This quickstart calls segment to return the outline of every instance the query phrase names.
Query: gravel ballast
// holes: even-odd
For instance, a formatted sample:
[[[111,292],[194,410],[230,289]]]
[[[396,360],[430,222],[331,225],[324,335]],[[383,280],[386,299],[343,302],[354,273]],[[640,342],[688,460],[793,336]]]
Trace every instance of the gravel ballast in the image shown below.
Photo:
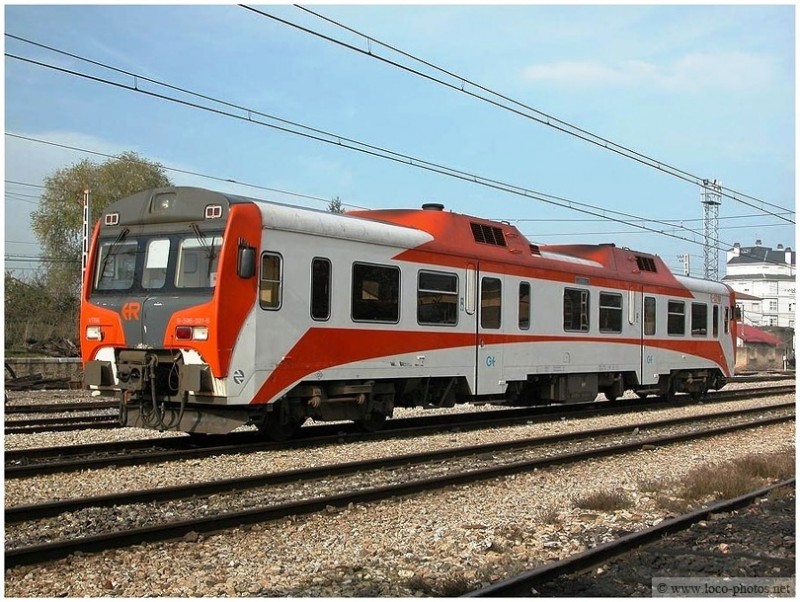
[[[454,595],[604,542],[624,533],[652,525],[669,515],[640,484],[679,478],[696,466],[732,460],[751,453],[794,452],[794,423],[788,423],[704,440],[462,486],[422,494],[235,529],[209,536],[191,535],[183,541],[143,545],[91,555],[74,555],[64,560],[6,570],[5,593],[9,596],[326,596],[397,596]],[[81,474],[30,478],[7,483],[6,503],[76,496],[184,482],[244,474],[356,459],[364,454],[384,455],[500,439],[497,430],[463,433],[450,433],[406,441],[397,440],[225,457],[154,466],[99,470]],[[502,438],[522,437],[618,424],[633,417],[618,416],[502,429]],[[624,510],[604,512],[574,507],[574,500],[592,491],[622,489],[632,501]],[[710,405],[648,413],[648,419],[711,411]],[[787,400],[789,396],[758,401],[766,405]],[[718,409],[746,402],[714,405]]]

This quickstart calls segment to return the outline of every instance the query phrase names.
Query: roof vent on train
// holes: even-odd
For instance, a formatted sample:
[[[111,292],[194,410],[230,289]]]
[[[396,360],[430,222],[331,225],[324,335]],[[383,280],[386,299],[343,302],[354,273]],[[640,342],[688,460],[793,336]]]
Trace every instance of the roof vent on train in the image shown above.
[[[654,258],[637,255],[635,257],[639,270],[644,271],[653,272],[657,272],[657,268],[655,263]]]
[[[476,242],[486,244],[505,247],[506,243],[505,238],[501,229],[493,226],[471,222],[470,224],[473,235]]]
[[[426,203],[422,205],[422,209],[424,210],[431,211],[443,211],[444,209],[444,205],[439,203]]]

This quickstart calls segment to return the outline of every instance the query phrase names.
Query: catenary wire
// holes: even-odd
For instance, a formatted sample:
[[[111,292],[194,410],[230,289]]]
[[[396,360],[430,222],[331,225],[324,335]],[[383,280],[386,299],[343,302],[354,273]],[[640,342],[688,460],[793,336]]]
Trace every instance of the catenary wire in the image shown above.
[[[244,183],[233,180],[165,166],[161,166],[166,170],[190,174],[196,176],[274,191],[296,196],[327,202],[329,200],[320,197]],[[119,155],[113,155],[89,149],[76,147],[12,133],[6,133],[7,136],[84,153],[92,154],[109,158],[119,158]],[[524,235],[530,238],[562,236],[596,236],[626,234],[644,234],[650,232],[639,230],[628,230],[626,231],[541,233]],[[535,218],[523,219],[489,218],[498,221],[504,221],[512,223],[535,223],[556,222],[587,223],[606,223],[606,219],[588,219],[576,218],[554,219],[541,219]],[[755,225],[735,226],[722,226],[721,230],[775,227],[783,224],[759,224]],[[723,217],[719,220],[727,220],[762,217],[762,214],[743,215]],[[10,180],[4,180],[8,183],[31,187],[44,188],[40,185]],[[704,221],[701,219],[685,219],[681,220],[659,220],[664,223],[689,222]],[[33,195],[25,195],[7,192],[7,196],[16,195],[38,198]],[[368,209],[368,208],[350,204],[342,204],[361,209]],[[37,244],[35,243],[18,243],[22,244]],[[14,200],[25,200],[20,198]]]
[[[145,81],[225,106],[248,112],[248,115],[257,114],[279,122],[302,128],[312,132],[334,137],[360,145],[370,147],[370,145],[298,123],[254,110],[249,108],[192,91],[185,88],[166,83],[100,62],[90,59],[12,34],[5,34],[9,38],[26,43],[60,54],[134,78],[135,83],[139,80]],[[535,191],[531,191],[536,194],[571,203],[577,202]],[[607,210],[590,205],[583,205],[606,212],[612,212],[625,217],[636,217],[629,214]],[[672,224],[659,220],[649,219],[644,221],[673,226]],[[701,235],[696,230],[680,227],[694,235]],[[398,154],[388,149],[379,147],[372,147],[384,152]],[[137,84],[134,88],[139,91]],[[414,159],[406,156],[405,158]],[[175,101],[178,99],[169,99]],[[650,230],[655,232],[659,230]]]
[[[385,63],[490,104],[545,125],[668,174],[699,186],[708,180],[691,173],[662,162],[548,114],[409,53],[392,46],[300,5],[294,5],[299,9],[327,22],[366,39],[370,45],[366,50],[255,8],[245,5],[239,6],[263,17],[268,18],[374,59]],[[461,85],[451,83],[376,54],[372,50],[371,44],[379,45],[457,80]],[[729,187],[721,186],[723,196],[789,222],[796,223],[778,214],[743,200],[747,198],[790,214],[795,214],[792,210],[735,190]],[[466,88],[466,84],[516,106],[516,109],[503,103],[472,92]]]
[[[6,52],[6,57],[88,80],[216,114],[229,117],[348,149],[448,176],[535,200],[652,232],[701,246],[702,242],[614,217],[608,214],[618,215],[643,222],[659,222],[641,217],[531,190],[526,188],[462,171],[376,146],[236,105],[169,84],[164,84],[151,78],[142,77],[106,64],[100,64],[105,68],[134,78],[133,85],[123,83]],[[141,88],[138,84],[139,79],[227,106],[237,108],[248,114],[240,115]],[[254,114],[279,122],[271,123],[254,119]],[[682,229],[699,236],[699,232],[678,225],[677,229]],[[664,224],[670,229],[676,229],[675,224]],[[723,251],[727,249],[717,244],[714,248]],[[74,59],[85,60],[79,56],[70,54]],[[306,131],[299,131],[289,126],[296,126]],[[92,64],[98,63],[89,59],[84,59]],[[28,41],[15,35],[19,41]],[[46,47],[56,52],[63,51]]]
[[[698,244],[702,243],[643,225],[638,226],[628,220],[657,223],[657,220],[649,220],[643,217],[604,208],[528,189],[452,168],[320,130],[245,108],[239,108],[248,114],[239,115],[141,88],[137,82],[130,85],[9,53],[5,53],[7,57],[81,78],[197,109],[263,126],[385,159],[463,180],[575,211],[643,229],[655,233]],[[259,115],[281,122],[279,124],[256,120],[253,115]],[[683,227],[686,231],[699,236],[699,232]],[[294,130],[289,125],[295,125],[307,131]],[[612,217],[608,214],[620,215],[630,220]],[[155,84],[160,85],[158,81],[142,77]],[[197,94],[197,96],[216,102],[216,100]],[[219,101],[227,106],[234,106],[226,101]],[[675,229],[674,224],[665,224],[671,229]],[[178,88],[166,84],[165,87]],[[191,91],[182,90],[191,95]],[[110,70],[115,68],[106,65]]]
[[[328,203],[332,200],[321,197],[248,183],[229,178],[225,178],[162,165],[160,166],[167,171],[209,179],[222,182],[235,184],[266,191],[275,192],[322,202]],[[100,156],[112,159],[118,159],[122,158],[121,156],[104,153],[97,151],[68,145],[22,135],[8,132],[4,135],[14,138],[93,155]],[[367,209],[369,208],[343,202],[342,205],[359,209]],[[37,186],[32,184],[28,184],[6,180],[6,182],[30,186]]]

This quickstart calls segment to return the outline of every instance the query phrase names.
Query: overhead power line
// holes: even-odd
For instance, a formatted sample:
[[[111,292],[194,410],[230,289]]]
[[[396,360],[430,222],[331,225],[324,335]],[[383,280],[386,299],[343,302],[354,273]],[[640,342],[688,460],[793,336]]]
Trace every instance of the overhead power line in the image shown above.
[[[526,237],[533,239],[539,237],[580,236],[596,236],[615,235],[638,234],[644,234],[648,233],[641,230],[626,230],[622,231],[572,232],[551,232],[532,234],[525,234]],[[724,227],[720,230],[749,229],[776,227],[786,227],[782,224],[760,224],[756,225],[745,225]]]
[[[231,178],[227,178],[161,165],[162,168],[168,171],[185,174],[212,180],[244,186],[256,189],[284,194],[326,203],[330,203],[331,199],[302,193],[295,192],[239,181]],[[130,160],[128,156],[114,155],[84,148],[77,147],[13,133],[7,132],[4,135],[14,138],[93,155],[113,159],[123,159]],[[361,206],[342,202],[344,206],[360,209],[369,209]],[[29,186],[44,187],[32,184],[28,184],[6,180],[6,182]],[[146,160],[140,163],[147,164]]]
[[[39,188],[44,189],[45,187],[41,185],[11,180],[6,179],[4,183],[11,184],[21,185],[23,186]]]
[[[564,208],[629,225],[700,245],[697,241],[665,232],[648,226],[633,224],[628,220],[657,223],[640,216],[608,209],[521,187],[446,166],[370,144],[238,105],[139,75],[47,46],[48,50],[69,56],[133,78],[133,82],[128,84],[9,53],[5,55],[10,58],[70,75],[163,100],[285,132],[429,171],[456,178]],[[242,115],[221,108],[213,107],[142,88],[143,81],[224,106],[240,110]],[[698,231],[682,228],[693,235],[699,235]],[[24,38],[5,34],[14,39],[27,42]],[[673,224],[666,224],[671,230],[676,228]],[[38,46],[44,46],[34,42]]]
[[[703,186],[703,178],[617,143],[521,102],[416,56],[361,32],[303,6],[294,5],[299,9],[322,20],[363,38],[367,41],[367,50],[248,5],[239,5],[244,9],[301,31],[423,78],[510,112],[542,124],[688,182],[699,186]],[[769,207],[794,215],[794,211],[724,186],[722,195],[735,201],[767,213],[790,223],[796,223],[764,207]],[[376,54],[372,45],[380,46],[447,76],[454,81],[449,81]]]
[[[694,244],[703,245],[698,241],[644,225],[640,225],[634,222],[660,222],[642,217],[564,198],[551,195],[453,168],[373,145],[241,106],[233,103],[155,80],[50,47],[46,47],[54,52],[63,54],[133,78],[130,84],[117,81],[9,53],[4,54],[9,58],[88,80],[219,115],[228,117],[340,147],[477,184],[494,189],[634,227]],[[141,85],[143,81],[165,88],[175,90],[222,106],[239,109],[242,115],[221,108],[205,105],[146,89]],[[679,229],[699,236],[699,232],[673,224],[663,224],[669,230]],[[23,37],[6,35],[27,43]],[[268,122],[257,118],[263,116]],[[34,42],[39,47],[45,46]],[[727,250],[720,246],[719,250]]]
[[[306,198],[323,202],[330,202],[330,199],[301,193],[272,188],[221,177],[160,165],[163,169],[210,179],[230,183]],[[108,158],[115,159],[123,158],[121,155],[114,155],[94,150],[21,135],[6,131],[6,136],[22,140]],[[487,218],[499,221],[513,223],[539,223],[554,222],[563,223],[567,222],[576,223],[607,223],[607,219],[600,218],[596,219],[578,218],[545,219],[539,218],[522,219],[514,218]],[[693,222],[702,221],[702,219],[688,219],[676,220],[664,219],[655,221],[663,224],[672,225],[684,222]],[[761,217],[762,213],[746,215],[724,217],[720,219],[735,219]],[[9,180],[4,181],[8,183],[43,188],[45,186]],[[651,231],[633,230],[617,232],[634,234],[647,233]],[[347,206],[367,210],[371,208],[346,203],[342,204]],[[584,235],[584,233],[565,233],[561,235]],[[609,232],[588,233],[589,234],[614,234]],[[642,222],[653,222],[653,219],[643,219]],[[742,228],[751,227],[767,227],[765,226],[741,226]],[[554,234],[547,233],[539,236],[554,236]],[[779,226],[782,224],[772,224],[772,226]],[[20,194],[7,192],[6,194]]]

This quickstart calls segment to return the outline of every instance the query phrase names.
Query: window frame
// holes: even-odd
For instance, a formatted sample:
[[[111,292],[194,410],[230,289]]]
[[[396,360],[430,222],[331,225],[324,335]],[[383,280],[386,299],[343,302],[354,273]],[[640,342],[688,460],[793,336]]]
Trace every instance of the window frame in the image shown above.
[[[378,264],[367,262],[353,262],[351,266],[350,317],[353,322],[364,323],[372,323],[395,324],[400,323],[401,311],[402,283],[402,274],[399,266],[387,264]],[[355,312],[356,306],[355,302],[356,272],[356,268],[374,268],[394,271],[397,275],[396,284],[396,298],[395,302],[396,310],[396,319],[392,320],[375,319],[356,317]],[[362,277],[361,281],[362,285],[364,281]],[[363,293],[363,286],[360,291]]]
[[[502,279],[491,276],[482,276],[480,284],[480,328],[486,330],[499,330],[502,326]],[[485,296],[487,281],[493,281],[497,283],[498,301],[497,322],[495,326],[494,322],[487,325],[485,321],[486,315],[486,307],[485,302],[491,298]]]
[[[653,296],[644,296],[643,303],[643,336],[655,336],[657,332],[658,317],[657,308],[657,298]],[[652,307],[652,311],[648,312],[648,306]],[[652,329],[647,328],[649,324],[652,324]],[[648,321],[648,317],[653,318]]]
[[[712,304],[712,334],[713,338],[718,339],[720,335],[719,321],[720,315],[720,304]]]
[[[673,300],[668,300],[667,305],[667,336],[677,336],[686,337],[686,305],[685,301]],[[680,316],[681,330],[680,332],[675,331],[672,325],[674,316]],[[673,311],[672,306],[674,305],[680,307],[681,312]]]
[[[425,269],[421,269],[417,271],[416,315],[418,324],[426,326],[442,326],[453,327],[458,325],[459,319],[459,303],[460,283],[457,273]],[[422,320],[420,314],[420,309],[428,305],[440,305],[442,301],[431,304],[420,304],[420,295],[425,293],[431,294],[446,295],[453,298],[454,317],[454,321],[432,321]],[[453,278],[455,282],[455,291],[435,289],[431,288],[421,288],[421,282],[422,276],[427,274],[442,277]]]
[[[562,297],[562,327],[565,332],[574,332],[583,333],[590,332],[591,326],[591,293],[590,289],[568,287],[564,287]],[[579,328],[567,328],[567,315],[566,306],[568,293],[579,293],[581,297],[578,301],[579,305],[583,304],[584,296],[586,300],[586,308],[585,313],[579,309],[578,317],[579,323]],[[585,329],[582,324],[584,316],[586,321]],[[571,312],[571,318],[575,316],[575,312]]]
[[[323,257],[314,257],[311,262],[310,283],[309,312],[310,317],[315,321],[326,321],[330,320],[332,311],[332,291],[333,283],[332,264],[330,259]],[[327,264],[328,269],[327,276],[327,295],[325,301],[327,312],[324,317],[318,316],[314,314],[315,306],[315,263],[320,262]]]
[[[283,256],[279,253],[271,251],[266,251],[261,254],[259,266],[259,282],[258,291],[259,305],[262,310],[269,311],[277,311],[281,309],[284,284],[284,261]],[[265,290],[263,286],[264,282],[277,283],[277,304],[273,305],[265,306],[263,301],[262,294]],[[277,280],[271,279],[268,280],[264,278],[264,261],[267,257],[276,258],[278,261],[279,275]]]
[[[621,334],[623,329],[623,294],[609,291],[600,291],[599,296],[598,307],[599,315],[598,313],[599,322],[598,327],[600,332],[604,334]],[[603,328],[603,321],[604,309],[606,314],[614,315],[617,314],[619,327],[615,329],[607,327]],[[603,305],[603,296],[619,299],[619,307]]]
[[[519,330],[527,331],[531,329],[531,323],[532,293],[533,289],[531,283],[528,281],[520,281],[518,289],[518,326]],[[523,299],[525,295],[523,295],[523,287],[527,288],[527,310],[525,316],[526,319],[523,322]]]
[[[222,233],[213,232],[207,235],[203,240],[209,240],[211,246],[214,250],[214,256],[211,262],[203,264],[208,268],[209,278],[209,286],[188,286],[183,284],[179,284],[179,279],[183,279],[186,274],[193,273],[185,271],[185,264],[190,256],[186,253],[188,249],[200,249],[206,252],[206,248],[199,237],[182,237],[179,242],[175,254],[176,259],[175,272],[173,279],[173,286],[175,290],[182,291],[188,291],[200,289],[209,289],[213,290],[216,286],[217,277],[220,267],[220,259],[224,243],[224,238]],[[197,241],[199,244],[195,247],[186,246],[187,241]],[[195,266],[195,271],[199,270],[202,263],[198,260]],[[213,273],[213,285],[211,276]],[[215,242],[219,242],[218,246]],[[214,270],[210,270],[213,266]]]
[[[690,318],[690,332],[693,337],[708,337],[708,319],[709,315],[707,303],[697,302],[692,302],[690,308],[691,313]],[[699,328],[695,329],[695,322],[696,310],[700,311],[704,316],[703,325]],[[695,332],[696,329],[700,332]]]

